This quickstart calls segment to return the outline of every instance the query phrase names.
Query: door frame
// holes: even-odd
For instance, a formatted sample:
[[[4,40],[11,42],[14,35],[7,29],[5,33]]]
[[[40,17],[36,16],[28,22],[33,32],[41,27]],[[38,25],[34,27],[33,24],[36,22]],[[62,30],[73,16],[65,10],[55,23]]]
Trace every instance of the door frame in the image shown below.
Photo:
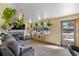
[[[76,46],[76,19],[72,19],[74,20],[67,20],[61,21],[61,46],[63,46],[62,41],[63,43],[62,34],[62,23],[65,22],[70,21],[74,21],[75,25],[74,26],[75,30],[74,28],[74,43]]]

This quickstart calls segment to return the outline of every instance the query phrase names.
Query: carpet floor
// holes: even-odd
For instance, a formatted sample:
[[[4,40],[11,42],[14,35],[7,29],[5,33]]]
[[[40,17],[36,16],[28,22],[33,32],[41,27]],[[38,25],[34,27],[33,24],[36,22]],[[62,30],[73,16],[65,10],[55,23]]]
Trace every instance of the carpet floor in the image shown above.
[[[35,52],[35,56],[71,56],[71,55],[68,49],[66,48],[54,45],[52,45],[44,43],[37,41],[33,40],[29,40],[27,41],[26,42],[26,43],[33,47]]]

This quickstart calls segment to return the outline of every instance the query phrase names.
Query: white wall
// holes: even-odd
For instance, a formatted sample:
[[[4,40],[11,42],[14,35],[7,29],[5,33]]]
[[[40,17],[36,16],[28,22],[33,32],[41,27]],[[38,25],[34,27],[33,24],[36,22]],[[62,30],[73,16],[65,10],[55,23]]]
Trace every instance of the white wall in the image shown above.
[[[12,6],[18,9],[18,12],[20,8],[22,12],[25,16],[25,20],[26,18],[27,20],[31,18],[33,20],[44,18],[50,18],[62,16],[69,15],[77,13],[79,13],[79,4],[77,3],[68,3],[70,4],[66,3],[35,3],[37,4],[33,3],[24,3],[26,4],[22,3],[24,4],[13,4]]]
[[[4,9],[9,5],[5,3],[0,3],[0,21],[2,18],[2,16]]]

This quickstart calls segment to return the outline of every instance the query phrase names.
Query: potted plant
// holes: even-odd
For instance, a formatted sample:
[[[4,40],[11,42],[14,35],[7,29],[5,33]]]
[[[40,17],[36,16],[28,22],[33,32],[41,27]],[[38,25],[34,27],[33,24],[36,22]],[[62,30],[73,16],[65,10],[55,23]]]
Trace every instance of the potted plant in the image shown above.
[[[35,29],[37,32],[38,28],[38,23],[35,23]]]
[[[48,30],[50,30],[52,25],[51,23],[47,23]]]

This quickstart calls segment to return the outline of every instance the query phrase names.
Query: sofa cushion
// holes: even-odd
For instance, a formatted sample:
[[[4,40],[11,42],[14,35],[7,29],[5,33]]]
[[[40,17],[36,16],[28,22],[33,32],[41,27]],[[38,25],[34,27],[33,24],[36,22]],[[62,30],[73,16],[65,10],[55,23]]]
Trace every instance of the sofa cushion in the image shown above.
[[[34,49],[31,48],[33,47],[28,47],[30,48],[25,48],[25,49],[21,51],[20,56],[34,56]]]
[[[1,50],[0,48],[2,55],[3,56],[15,56],[9,49],[8,47],[1,47]]]
[[[15,56],[19,56],[20,52],[20,49],[16,40],[9,40],[7,45],[8,47],[12,52],[12,54],[13,52]]]
[[[30,46],[26,43],[24,41],[18,40],[17,42],[19,47],[21,48],[21,51],[25,49],[27,49],[31,47],[32,46]]]

